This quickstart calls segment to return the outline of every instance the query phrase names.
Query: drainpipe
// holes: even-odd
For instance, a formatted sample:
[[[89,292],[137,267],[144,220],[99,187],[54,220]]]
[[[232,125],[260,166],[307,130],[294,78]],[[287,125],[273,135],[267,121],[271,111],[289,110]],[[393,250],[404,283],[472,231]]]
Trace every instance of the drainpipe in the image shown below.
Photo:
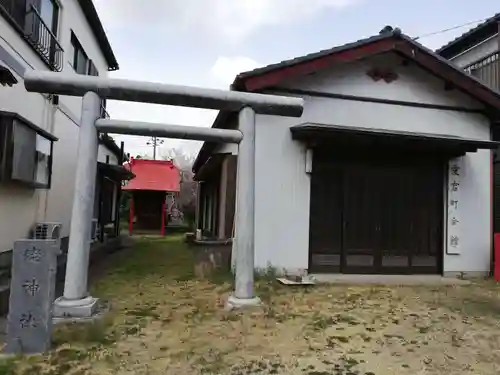
[[[496,83],[497,87],[494,87],[495,89],[500,90],[500,21],[497,21],[497,31],[498,29],[497,38],[497,48],[498,58],[496,62],[497,68],[497,73],[496,78],[497,76],[497,81]]]

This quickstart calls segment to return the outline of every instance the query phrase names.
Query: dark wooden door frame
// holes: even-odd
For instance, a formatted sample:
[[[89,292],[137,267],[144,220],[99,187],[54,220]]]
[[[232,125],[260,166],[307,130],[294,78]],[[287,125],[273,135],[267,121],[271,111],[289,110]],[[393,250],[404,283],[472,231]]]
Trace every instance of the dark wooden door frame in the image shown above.
[[[314,248],[322,241],[312,237],[317,233],[318,228],[313,227],[317,221],[313,216],[317,202],[313,202],[315,192],[313,187],[319,182],[314,178],[320,178],[314,172],[326,167],[320,165],[317,160],[313,161],[313,172],[311,179],[310,223],[308,261],[309,272],[354,273],[408,274],[413,273],[424,274],[428,273],[435,274],[443,274],[444,218],[443,212],[445,199],[445,191],[444,187],[446,175],[445,170],[445,160],[441,158],[431,162],[435,165],[423,167],[424,175],[435,172],[434,188],[431,181],[426,182],[433,189],[438,186],[440,192],[436,192],[434,206],[431,202],[426,215],[437,215],[432,221],[437,224],[438,229],[434,231],[429,230],[431,223],[425,227],[426,233],[427,246],[433,246],[437,258],[435,266],[423,267],[416,267],[412,261],[417,255],[416,249],[423,243],[410,243],[407,248],[407,266],[383,266],[382,260],[383,254],[383,245],[387,246],[387,240],[391,244],[394,239],[381,238],[382,233],[374,233],[373,239],[377,242],[373,256],[373,266],[367,267],[360,267],[348,266],[346,260],[347,254],[345,240],[346,221],[345,216],[345,195],[346,183],[345,170],[336,177],[336,181],[341,184],[342,201],[341,206],[341,239],[340,262],[339,266],[329,265],[315,265],[312,258],[321,254],[325,257],[334,256],[335,252],[331,254],[321,253],[314,253]],[[417,163],[417,169],[412,173],[416,173],[421,165]],[[412,210],[409,202],[407,210]],[[412,178],[419,178],[418,173]],[[388,221],[386,216],[383,220],[381,215],[381,220]],[[409,229],[411,234],[415,229]],[[407,241],[412,241],[411,235]],[[408,198],[403,195],[403,200]],[[432,257],[432,252],[427,256]],[[432,179],[431,174],[427,178]],[[433,195],[432,191],[427,193]]]

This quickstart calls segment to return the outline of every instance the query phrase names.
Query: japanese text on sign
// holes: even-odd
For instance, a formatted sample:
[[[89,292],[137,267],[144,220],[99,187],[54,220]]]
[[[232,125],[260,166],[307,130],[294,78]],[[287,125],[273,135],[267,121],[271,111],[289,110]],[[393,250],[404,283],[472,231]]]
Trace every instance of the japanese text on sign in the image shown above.
[[[450,161],[448,175],[448,214],[447,237],[447,254],[459,254],[461,241],[460,236],[460,196],[463,170],[462,165],[462,158],[458,158]]]

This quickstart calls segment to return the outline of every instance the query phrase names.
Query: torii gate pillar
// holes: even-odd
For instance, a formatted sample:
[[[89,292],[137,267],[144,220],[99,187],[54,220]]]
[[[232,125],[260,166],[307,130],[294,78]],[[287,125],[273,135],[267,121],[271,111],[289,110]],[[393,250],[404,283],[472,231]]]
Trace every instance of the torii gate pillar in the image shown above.
[[[235,292],[227,301],[230,308],[259,304],[259,300],[254,294],[254,242],[255,134],[255,113],[271,115],[300,117],[303,110],[303,100],[298,98],[178,86],[41,71],[30,71],[25,74],[24,83],[28,91],[62,95],[83,96],[81,121],[78,146],[76,175],[64,293],[54,304],[54,315],[61,317],[91,317],[97,308],[97,299],[90,296],[87,289],[91,226],[95,188],[98,148],[98,131],[104,132],[233,143],[239,143],[237,180],[235,234],[233,249],[236,258],[235,267]],[[239,130],[218,129],[100,119],[100,98],[139,102],[234,111],[239,111]]]

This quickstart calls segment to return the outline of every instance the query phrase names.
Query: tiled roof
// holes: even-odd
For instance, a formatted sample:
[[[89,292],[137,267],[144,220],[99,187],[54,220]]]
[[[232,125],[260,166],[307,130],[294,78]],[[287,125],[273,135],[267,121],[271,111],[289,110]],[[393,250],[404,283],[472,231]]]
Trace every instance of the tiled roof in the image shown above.
[[[354,48],[361,45],[370,43],[387,38],[390,35],[401,33],[399,29],[393,30],[386,29],[388,30],[386,32],[363,39],[320,51],[291,59],[285,60],[249,71],[241,73],[235,78],[235,82],[247,78],[251,76],[263,74],[281,68],[298,64],[315,59],[317,59],[338,52]]]
[[[302,64],[331,55],[387,39],[393,39],[406,42],[410,45],[423,52],[431,58],[439,61],[448,71],[452,70],[459,74],[455,76],[469,83],[480,86],[489,92],[491,97],[500,98],[500,92],[487,86],[477,78],[470,75],[450,62],[449,60],[421,44],[414,39],[402,33],[400,29],[386,26],[379,34],[350,43],[306,55],[292,59],[286,60],[237,75],[231,87],[232,90],[241,91],[247,91],[245,83],[248,79],[266,74],[296,65]],[[205,142],[202,147],[193,165],[193,172],[197,172],[206,161],[215,147],[215,143]],[[220,111],[212,127],[219,128],[227,127],[226,123],[232,112]]]
[[[272,64],[249,71],[238,74],[232,86],[235,90],[239,89],[241,85],[240,82],[248,78],[266,73],[312,60],[316,59],[336,53],[344,51],[391,37],[396,37],[405,40],[423,50],[450,67],[464,75],[477,81],[483,84],[483,82],[466,73],[461,69],[458,68],[447,59],[439,55],[435,52],[415,40],[415,39],[403,34],[399,28],[392,29],[390,26],[386,26],[378,35],[373,36],[353,42],[320,51],[320,52],[308,54],[304,56],[282,61],[278,63]]]
[[[127,190],[144,190],[155,191],[176,192],[180,192],[180,175],[179,171],[172,161],[160,160],[132,159],[130,162],[123,165],[130,170],[136,176],[122,189]]]
[[[462,52],[467,49],[498,32],[498,22],[500,22],[500,13],[498,13],[493,16],[449,42],[435,51],[446,58],[450,58],[457,54]]]

